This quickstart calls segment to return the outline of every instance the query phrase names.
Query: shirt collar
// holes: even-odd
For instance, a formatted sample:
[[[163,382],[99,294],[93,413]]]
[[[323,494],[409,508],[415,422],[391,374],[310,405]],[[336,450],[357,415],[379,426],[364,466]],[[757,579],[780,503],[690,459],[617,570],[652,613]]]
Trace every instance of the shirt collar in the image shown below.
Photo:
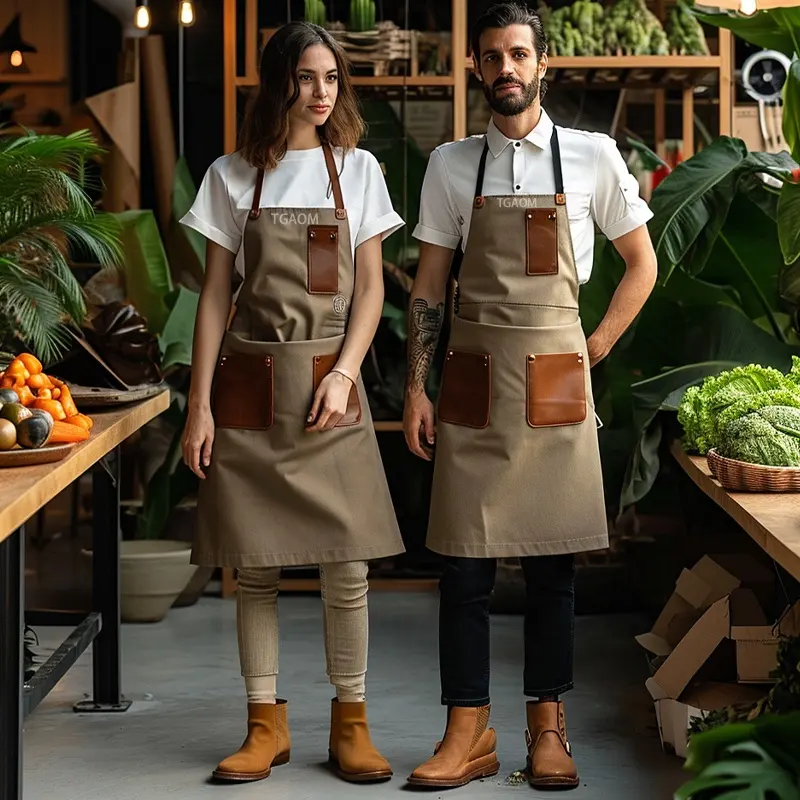
[[[543,108],[539,122],[534,128],[523,140],[529,142],[540,149],[546,150],[549,146],[554,125],[551,119]],[[514,141],[506,137],[496,126],[492,118],[489,124],[486,135],[490,151],[495,159]]]

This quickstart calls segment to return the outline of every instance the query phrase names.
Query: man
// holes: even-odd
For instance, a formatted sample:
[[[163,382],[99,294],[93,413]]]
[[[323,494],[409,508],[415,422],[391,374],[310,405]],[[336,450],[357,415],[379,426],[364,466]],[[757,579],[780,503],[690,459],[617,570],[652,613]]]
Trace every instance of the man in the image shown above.
[[[524,693],[527,703],[528,781],[535,787],[574,787],[579,781],[567,737],[561,695],[573,687],[574,553],[608,547],[605,507],[589,368],[605,357],[637,315],[655,284],[656,260],[645,223],[652,217],[613,140],[604,135],[555,127],[541,105],[547,61],[546,38],[538,15],[522,6],[504,2],[491,8],[476,22],[471,38],[475,70],[493,114],[486,134],[439,146],[431,155],[422,190],[420,220],[413,234],[421,241],[420,263],[413,289],[404,427],[408,447],[423,459],[436,458],[427,547],[443,556],[439,623],[442,702],[448,709],[445,735],[435,754],[408,777],[413,785],[457,787],[499,771],[494,730],[489,727],[489,605],[497,557],[519,557],[526,581]],[[578,311],[578,290],[592,272],[594,224],[614,243],[627,266],[601,325],[585,339]],[[453,252],[463,242],[464,254],[458,278],[458,302],[445,362],[435,429],[433,408],[424,387],[443,321],[445,293]]]

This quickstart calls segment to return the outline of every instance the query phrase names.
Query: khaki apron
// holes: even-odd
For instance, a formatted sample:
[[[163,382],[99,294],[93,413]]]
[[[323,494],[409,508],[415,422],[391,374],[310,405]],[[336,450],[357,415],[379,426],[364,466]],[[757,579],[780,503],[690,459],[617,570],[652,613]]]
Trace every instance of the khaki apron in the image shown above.
[[[433,488],[427,547],[440,554],[465,557],[508,557],[571,553],[608,547],[608,535],[597,433],[586,345],[578,310],[578,280],[565,200],[557,134],[554,128],[551,144],[557,195],[482,196],[482,190],[488,143],[481,156],[469,234],[460,272],[458,305],[446,353],[438,408]]]
[[[345,338],[354,285],[354,271],[348,222],[332,152],[326,144],[323,150],[337,208],[259,208],[264,172],[258,173],[253,203],[244,232],[245,274],[237,300],[235,317],[224,337],[211,395],[216,429],[211,462],[198,493],[198,523],[191,561],[203,566],[260,567],[375,559],[400,553],[404,550],[382,464],[363,383],[360,376],[351,394],[347,413],[334,430],[310,433],[304,430],[317,385],[336,363]]]

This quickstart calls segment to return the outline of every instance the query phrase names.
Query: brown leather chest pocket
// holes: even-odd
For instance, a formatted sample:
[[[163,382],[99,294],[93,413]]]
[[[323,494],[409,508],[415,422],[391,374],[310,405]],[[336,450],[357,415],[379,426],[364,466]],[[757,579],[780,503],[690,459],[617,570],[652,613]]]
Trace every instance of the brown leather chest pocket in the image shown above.
[[[338,290],[339,244],[339,232],[337,225],[308,225],[308,294],[336,294]]]
[[[345,414],[335,427],[346,427],[356,425],[361,421],[362,411],[357,388],[354,384],[351,389]],[[330,372],[338,361],[338,354],[314,356],[313,365],[313,377],[314,395],[323,380]]]
[[[529,355],[527,362],[527,420],[530,427],[553,426],[579,424],[585,420],[587,412],[586,390],[583,357],[580,352]]]
[[[531,208],[525,210],[526,242],[526,274],[531,275],[551,275],[558,274],[558,229],[557,214],[555,208]]]
[[[490,419],[492,382],[491,367],[491,355],[454,350],[449,350],[445,360],[438,406],[439,421],[481,429],[488,427]]]
[[[212,413],[216,427],[264,430],[271,428],[274,420],[274,372],[272,356],[240,353],[233,353],[221,357],[215,374],[212,395]]]

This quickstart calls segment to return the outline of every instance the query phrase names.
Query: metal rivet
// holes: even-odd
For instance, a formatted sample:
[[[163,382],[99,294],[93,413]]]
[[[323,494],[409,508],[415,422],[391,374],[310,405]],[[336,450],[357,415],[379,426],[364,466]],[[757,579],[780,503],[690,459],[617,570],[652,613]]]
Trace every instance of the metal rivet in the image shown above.
[[[527,213],[527,218],[530,219],[534,218],[533,217],[532,211]]]
[[[331,240],[335,240],[336,238],[336,234],[332,232],[330,235]]]
[[[309,235],[311,238],[315,238],[315,231],[311,230],[309,233]]]
[[[551,220],[553,220],[556,218],[556,214],[555,213],[551,213],[548,218]]]

